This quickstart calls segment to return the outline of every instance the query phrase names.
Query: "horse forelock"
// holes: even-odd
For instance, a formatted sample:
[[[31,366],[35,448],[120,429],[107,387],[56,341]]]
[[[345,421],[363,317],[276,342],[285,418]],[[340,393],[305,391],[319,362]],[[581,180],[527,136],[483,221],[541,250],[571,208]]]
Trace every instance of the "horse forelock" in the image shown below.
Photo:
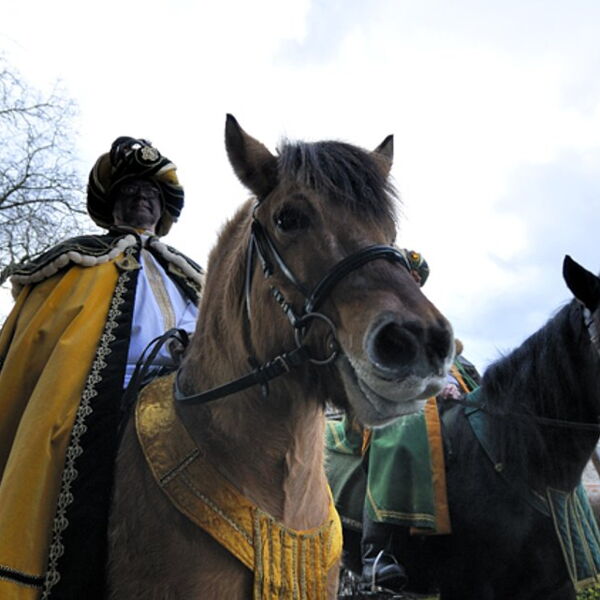
[[[388,219],[396,223],[399,203],[398,195],[391,181],[372,154],[356,146],[342,142],[332,141],[308,142],[293,142],[284,141],[278,149],[278,164],[280,181],[289,181],[311,189],[335,203],[348,207],[351,211],[374,220]]]
[[[569,430],[539,423],[534,419],[535,415],[575,422],[588,422],[597,410],[595,398],[598,381],[599,359],[592,346],[584,326],[580,307],[575,300],[561,309],[540,329],[524,341],[521,346],[488,367],[483,376],[481,387],[485,401],[491,412],[507,416],[492,417],[494,444],[503,459],[519,466],[522,472],[543,465],[545,469],[561,468],[556,459],[555,439],[567,438]],[[583,432],[571,430],[572,436],[582,436]],[[557,435],[549,438],[548,433]]]

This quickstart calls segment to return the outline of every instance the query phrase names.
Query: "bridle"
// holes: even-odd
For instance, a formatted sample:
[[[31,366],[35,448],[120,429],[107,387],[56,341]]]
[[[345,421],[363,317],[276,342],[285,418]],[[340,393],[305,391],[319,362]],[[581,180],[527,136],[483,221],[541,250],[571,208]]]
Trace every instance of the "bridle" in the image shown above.
[[[308,289],[299,279],[285,261],[269,234],[256,216],[257,204],[254,208],[247,252],[244,291],[245,313],[248,324],[252,319],[251,300],[251,285],[254,272],[254,256],[258,256],[265,279],[269,279],[277,270],[305,297],[301,310],[297,313],[281,291],[274,285],[270,285],[273,296],[287,317],[294,331],[295,349],[281,353],[244,376],[206,391],[191,395],[184,395],[180,390],[176,375],[174,387],[175,400],[186,405],[198,405],[215,400],[256,385],[262,385],[263,395],[268,394],[267,382],[306,363],[322,366],[332,363],[339,355],[339,345],[337,341],[335,326],[329,317],[318,310],[339,282],[356,269],[374,260],[383,259],[401,264],[410,272],[410,266],[404,254],[393,246],[383,245],[374,245],[363,248],[338,262],[326,273],[312,289]],[[329,328],[326,337],[331,351],[329,355],[322,357],[311,355],[309,348],[304,343],[311,326],[319,320]]]

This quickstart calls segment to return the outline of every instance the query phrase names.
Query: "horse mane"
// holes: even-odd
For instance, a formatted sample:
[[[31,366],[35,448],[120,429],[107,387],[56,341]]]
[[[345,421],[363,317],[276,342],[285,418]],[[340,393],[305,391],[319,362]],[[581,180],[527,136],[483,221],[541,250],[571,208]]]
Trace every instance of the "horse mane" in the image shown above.
[[[278,148],[278,172],[280,181],[290,180],[307,187],[328,198],[333,202],[347,207],[353,212],[376,221],[390,219],[397,224],[398,194],[389,178],[374,154],[352,145],[338,141],[300,142],[283,141]]]
[[[589,367],[594,362],[594,354],[589,351],[590,343],[589,336],[583,325],[580,305],[574,300],[562,308],[540,329],[529,337],[517,348],[488,367],[483,376],[481,386],[482,398],[491,414],[493,443],[500,459],[507,465],[512,465],[528,476],[542,468],[547,475],[550,469],[555,468],[553,476],[561,478],[565,474],[557,471],[556,461],[550,457],[552,446],[571,432],[575,436],[586,437],[580,431],[557,428],[542,424],[535,420],[534,415],[580,422],[589,421],[592,406],[583,399],[581,390],[590,389],[588,379],[592,377]]]

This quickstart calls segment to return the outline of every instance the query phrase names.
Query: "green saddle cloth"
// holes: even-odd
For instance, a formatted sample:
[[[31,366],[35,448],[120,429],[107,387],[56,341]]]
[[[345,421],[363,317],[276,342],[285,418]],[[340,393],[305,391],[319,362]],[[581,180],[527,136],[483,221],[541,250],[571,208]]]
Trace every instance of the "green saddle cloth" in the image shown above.
[[[342,421],[327,420],[326,433],[326,457],[325,464],[327,476],[337,509],[345,526],[357,531],[362,530],[362,516],[366,487],[366,473],[360,451],[362,440],[351,440],[357,445],[354,447],[350,445],[345,430],[346,418]],[[349,437],[356,432],[349,432]]]
[[[363,507],[366,499],[367,509],[372,520],[416,528],[433,533],[438,529],[439,518],[434,485],[435,479],[425,412],[404,417],[385,427],[372,430],[369,448],[365,455],[361,455],[363,440],[362,435],[352,428],[345,417],[340,421],[328,420],[326,432],[326,468],[336,505],[345,525],[357,530],[361,528]]]
[[[584,487],[581,482],[574,490],[568,492],[547,487],[544,495],[530,490],[526,482],[511,478],[501,471],[508,485],[516,485],[525,490],[523,498],[534,508],[543,514],[552,518],[568,572],[572,582],[577,589],[582,590],[590,586],[593,588],[592,593],[580,597],[600,598],[600,532]],[[464,410],[473,431],[490,460],[494,464],[499,463],[490,441],[489,429],[491,425],[484,411],[474,407]],[[469,400],[475,404],[481,402],[481,388],[469,394]]]
[[[578,587],[584,587],[591,584],[600,582],[600,532],[592,511],[587,494],[581,482],[574,491],[568,492],[547,488],[546,495],[548,504],[562,548],[567,568],[572,581]]]

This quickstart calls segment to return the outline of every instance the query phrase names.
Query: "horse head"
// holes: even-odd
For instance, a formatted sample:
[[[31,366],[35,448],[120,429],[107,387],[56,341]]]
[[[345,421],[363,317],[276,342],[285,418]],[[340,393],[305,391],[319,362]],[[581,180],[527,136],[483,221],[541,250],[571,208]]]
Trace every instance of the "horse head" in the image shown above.
[[[450,324],[423,294],[414,280],[400,251],[393,247],[396,235],[395,196],[389,177],[394,146],[391,135],[372,153],[342,142],[284,143],[275,156],[260,142],[247,134],[229,114],[226,123],[226,150],[236,175],[255,197],[230,225],[230,235],[247,246],[245,261],[230,266],[239,273],[235,296],[240,316],[244,318],[244,347],[259,362],[266,362],[286,349],[301,345],[307,348],[310,363],[330,363],[323,369],[312,369],[304,385],[320,386],[320,397],[342,402],[346,396],[360,421],[368,425],[381,425],[401,415],[416,411],[425,399],[440,391],[453,358],[454,340]]]

